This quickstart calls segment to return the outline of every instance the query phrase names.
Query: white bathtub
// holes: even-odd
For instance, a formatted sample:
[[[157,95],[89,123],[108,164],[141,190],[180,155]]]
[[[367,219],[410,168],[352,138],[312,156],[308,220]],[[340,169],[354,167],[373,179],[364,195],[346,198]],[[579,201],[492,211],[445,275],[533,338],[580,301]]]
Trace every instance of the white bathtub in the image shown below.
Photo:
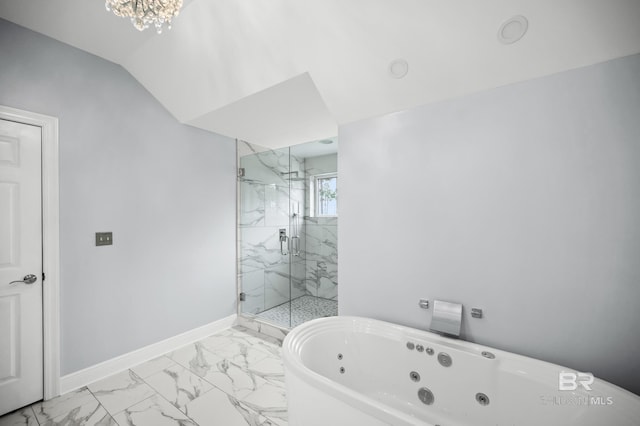
[[[352,317],[333,317],[311,321],[292,330],[284,341],[283,352],[289,408],[289,424],[293,426],[353,426],[402,425],[479,426],[491,425],[540,426],[640,426],[640,397],[602,380],[595,379],[587,392],[579,383],[589,384],[588,376],[580,376],[576,382],[580,387],[574,391],[559,389],[559,372],[579,373],[564,367],[459,340],[445,338],[432,333],[375,320]],[[433,394],[433,401],[428,406],[419,399],[418,390],[425,387]],[[437,361],[440,353],[447,353],[453,362],[445,368]],[[427,353],[428,348],[435,350],[433,356]],[[406,343],[414,344],[411,350]]]

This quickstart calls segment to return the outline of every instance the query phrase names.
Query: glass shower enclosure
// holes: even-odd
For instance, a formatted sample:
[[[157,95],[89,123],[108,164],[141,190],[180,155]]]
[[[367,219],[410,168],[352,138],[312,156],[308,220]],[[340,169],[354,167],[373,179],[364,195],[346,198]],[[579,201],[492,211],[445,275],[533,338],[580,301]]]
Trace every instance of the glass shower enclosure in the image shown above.
[[[337,315],[337,195],[337,154],[326,147],[311,151],[303,146],[269,149],[238,140],[237,146],[238,158],[238,254],[239,314],[288,329],[314,318]],[[309,157],[310,153],[322,157],[320,162]],[[319,204],[322,217],[317,217],[315,204]],[[319,192],[326,197],[318,199]],[[316,163],[323,165],[318,169]]]

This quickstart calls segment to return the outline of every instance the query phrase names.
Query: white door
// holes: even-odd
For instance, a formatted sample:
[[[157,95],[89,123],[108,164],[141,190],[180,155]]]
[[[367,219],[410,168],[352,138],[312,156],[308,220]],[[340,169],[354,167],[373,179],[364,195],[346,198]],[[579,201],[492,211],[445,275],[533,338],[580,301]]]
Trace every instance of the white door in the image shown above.
[[[0,415],[42,399],[43,395],[43,346],[42,323],[42,220],[41,195],[41,128],[0,119]],[[29,275],[34,276],[23,281]]]

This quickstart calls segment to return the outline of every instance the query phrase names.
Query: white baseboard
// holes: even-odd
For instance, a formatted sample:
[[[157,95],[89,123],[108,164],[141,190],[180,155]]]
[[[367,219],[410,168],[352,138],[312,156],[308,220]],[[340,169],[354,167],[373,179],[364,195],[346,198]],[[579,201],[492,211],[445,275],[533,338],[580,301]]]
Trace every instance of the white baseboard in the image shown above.
[[[229,328],[235,324],[237,315],[234,314],[229,316],[197,328],[111,359],[92,366],[64,376],[60,377],[60,394],[64,394],[84,386],[130,368],[142,363],[219,332]]]

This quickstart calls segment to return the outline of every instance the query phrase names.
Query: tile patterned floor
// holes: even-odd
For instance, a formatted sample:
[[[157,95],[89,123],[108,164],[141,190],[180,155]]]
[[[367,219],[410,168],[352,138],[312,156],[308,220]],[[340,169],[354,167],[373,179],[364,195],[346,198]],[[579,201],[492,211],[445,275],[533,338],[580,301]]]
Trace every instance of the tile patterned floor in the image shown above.
[[[258,318],[268,321],[274,324],[282,326],[286,328],[293,328],[303,323],[313,319],[338,315],[338,301],[305,295],[265,311],[257,315]],[[291,324],[288,323],[291,319]]]
[[[74,426],[79,425],[94,426],[247,426],[287,426],[287,403],[280,343],[275,339],[259,335],[243,327],[237,326],[170,353],[46,402],[40,402],[0,418],[0,426]]]

